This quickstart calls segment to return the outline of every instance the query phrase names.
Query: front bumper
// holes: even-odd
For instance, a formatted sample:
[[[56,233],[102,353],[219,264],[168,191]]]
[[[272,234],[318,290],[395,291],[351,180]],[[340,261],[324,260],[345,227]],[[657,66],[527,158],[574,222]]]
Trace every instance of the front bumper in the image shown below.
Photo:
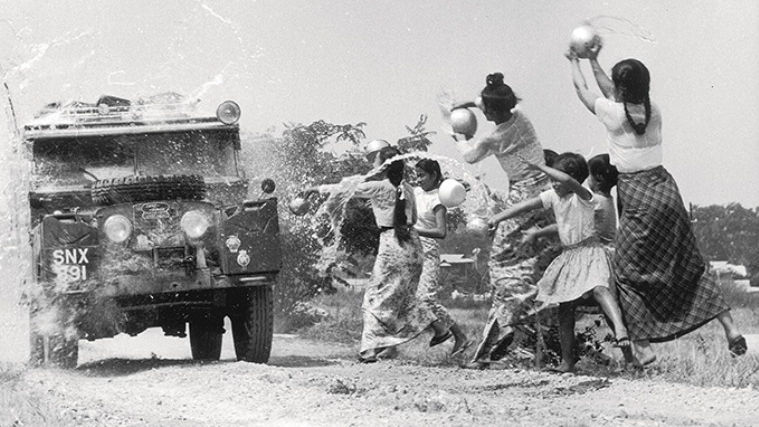
[[[212,275],[210,269],[202,269],[189,276],[182,273],[170,272],[155,272],[143,274],[117,275],[99,282],[91,282],[85,287],[71,288],[64,291],[65,294],[92,294],[101,297],[121,297],[143,295],[162,294],[224,289],[273,284],[276,278],[276,274],[267,274],[247,276],[236,276]]]

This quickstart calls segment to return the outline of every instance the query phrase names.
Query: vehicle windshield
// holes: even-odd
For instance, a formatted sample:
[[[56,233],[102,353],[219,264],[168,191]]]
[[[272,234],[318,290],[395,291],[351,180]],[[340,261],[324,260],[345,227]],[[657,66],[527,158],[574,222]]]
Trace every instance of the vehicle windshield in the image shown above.
[[[33,145],[34,181],[39,186],[69,186],[84,185],[95,177],[102,180],[137,175],[149,176],[164,175],[201,175],[207,178],[237,177],[236,150],[237,134],[229,131],[192,131],[133,135],[122,135],[103,137],[48,139],[35,141]]]

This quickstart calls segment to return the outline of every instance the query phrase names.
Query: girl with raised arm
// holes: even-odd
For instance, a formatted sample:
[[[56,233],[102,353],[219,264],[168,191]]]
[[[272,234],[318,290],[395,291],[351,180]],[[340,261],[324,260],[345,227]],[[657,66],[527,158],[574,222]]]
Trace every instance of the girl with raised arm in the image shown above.
[[[377,226],[381,229],[379,247],[370,282],[366,288],[362,307],[363,315],[363,329],[360,348],[359,361],[366,363],[376,362],[380,353],[385,350],[411,340],[429,327],[435,332],[433,339],[442,343],[453,335],[428,307],[418,301],[416,295],[423,262],[421,245],[418,234],[414,227],[417,219],[416,204],[413,187],[404,180],[405,164],[401,159],[390,162],[378,181],[367,181],[359,184],[353,196],[370,200]],[[384,147],[378,154],[380,165],[400,153],[394,147]]]
[[[541,273],[534,270],[538,255],[533,251],[519,251],[523,231],[535,225],[544,226],[552,222],[551,214],[540,217],[522,215],[500,222],[494,232],[488,265],[493,297],[492,307],[473,361],[466,367],[483,368],[489,363],[505,356],[514,336],[514,326],[527,322],[527,315],[532,312],[534,298],[537,293],[535,284]],[[506,202],[496,208],[496,212],[537,196],[540,192],[549,188],[549,181],[544,173],[523,163],[520,157],[540,165],[544,164],[544,152],[531,122],[523,112],[516,108],[518,99],[511,88],[504,81],[501,72],[487,75],[486,86],[481,92],[482,103],[478,103],[486,118],[496,124],[495,130],[487,136],[476,138],[472,135],[465,135],[465,141],[455,137],[457,147],[467,162],[476,163],[492,155],[499,161],[510,182],[508,193],[500,198]],[[473,107],[476,103],[466,103],[457,107]]]
[[[674,179],[662,165],[662,116],[659,108],[649,97],[650,75],[645,65],[636,59],[624,59],[613,67],[610,79],[596,60],[602,45],[598,44],[590,50],[589,61],[603,97],[589,90],[577,56],[571,51],[566,55],[570,63],[573,82],[580,101],[606,127],[610,161],[619,171],[617,190],[621,209],[613,261],[620,304],[640,365],[651,363],[657,358],[650,349],[650,342],[662,342],[677,338],[716,318],[722,324],[731,354],[740,355],[747,351],[746,340],[737,330],[721,291],[706,272],[706,265],[698,249],[687,212]]]
[[[590,298],[595,300],[612,323],[615,334],[615,345],[622,348],[628,358],[630,343],[617,303],[610,290],[610,283],[612,278],[608,253],[601,242],[595,228],[595,214],[597,202],[592,192],[580,184],[588,177],[587,164],[582,156],[572,153],[565,153],[557,156],[553,168],[527,162],[530,167],[545,172],[553,181],[553,188],[540,193],[538,197],[532,198],[515,205],[489,219],[491,227],[504,220],[529,211],[540,209],[552,209],[556,219],[556,228],[563,247],[562,252],[548,267],[538,283],[539,292],[535,300],[547,305],[559,304],[559,336],[563,361],[556,370],[563,372],[573,372],[576,361],[575,348],[575,307],[580,300]]]

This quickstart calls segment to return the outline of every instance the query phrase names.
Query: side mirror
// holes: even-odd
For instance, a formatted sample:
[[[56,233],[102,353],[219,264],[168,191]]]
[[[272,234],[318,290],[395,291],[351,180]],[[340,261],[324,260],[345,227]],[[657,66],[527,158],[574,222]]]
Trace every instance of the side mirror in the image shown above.
[[[266,194],[270,194],[273,193],[276,187],[275,183],[272,179],[268,178],[267,178],[262,181],[261,186],[262,191]]]

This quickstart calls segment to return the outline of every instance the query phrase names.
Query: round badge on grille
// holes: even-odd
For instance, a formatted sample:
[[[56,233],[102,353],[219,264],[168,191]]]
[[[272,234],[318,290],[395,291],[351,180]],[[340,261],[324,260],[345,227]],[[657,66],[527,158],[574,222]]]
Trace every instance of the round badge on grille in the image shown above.
[[[248,255],[246,250],[240,250],[238,255],[237,258],[237,262],[240,266],[245,267],[250,263],[250,256]]]
[[[231,236],[230,236],[226,239],[225,244],[230,251],[230,252],[235,253],[237,252],[241,244],[240,240],[237,236],[233,235]]]

